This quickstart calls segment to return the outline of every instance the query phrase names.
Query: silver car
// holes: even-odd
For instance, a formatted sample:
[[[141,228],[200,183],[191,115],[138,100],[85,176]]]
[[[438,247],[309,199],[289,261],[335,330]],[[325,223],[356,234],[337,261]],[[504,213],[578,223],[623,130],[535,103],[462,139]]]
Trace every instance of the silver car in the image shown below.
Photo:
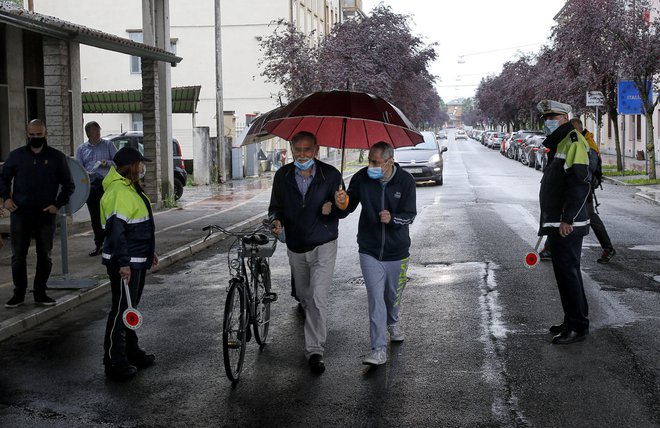
[[[402,168],[413,176],[416,182],[434,181],[438,185],[443,185],[443,153],[447,151],[447,147],[439,145],[433,133],[424,131],[420,133],[425,137],[423,142],[415,146],[407,147],[402,147],[395,149],[394,159]]]

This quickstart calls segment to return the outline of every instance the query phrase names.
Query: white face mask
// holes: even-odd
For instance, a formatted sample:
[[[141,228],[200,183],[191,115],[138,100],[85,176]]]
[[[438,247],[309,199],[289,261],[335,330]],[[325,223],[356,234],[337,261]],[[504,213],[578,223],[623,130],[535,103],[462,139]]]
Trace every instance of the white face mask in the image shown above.
[[[553,133],[559,126],[559,120],[547,120],[543,123],[545,124],[545,129],[546,135],[549,135]]]
[[[139,176],[140,179],[144,179],[144,178],[146,174],[146,166],[145,164],[141,164],[141,166]]]

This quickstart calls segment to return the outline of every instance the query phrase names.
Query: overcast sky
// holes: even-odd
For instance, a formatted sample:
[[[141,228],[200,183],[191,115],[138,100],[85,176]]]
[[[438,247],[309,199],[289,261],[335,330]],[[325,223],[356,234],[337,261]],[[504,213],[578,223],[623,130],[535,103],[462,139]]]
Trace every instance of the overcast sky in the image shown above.
[[[472,97],[480,79],[489,74],[498,74],[506,61],[515,60],[518,56],[518,52],[538,52],[540,46],[548,40],[554,23],[553,18],[564,4],[566,0],[448,0],[382,0],[384,4],[391,6],[394,12],[412,15],[413,20],[412,27],[413,34],[422,36],[427,44],[438,42],[436,50],[438,58],[431,68],[432,73],[442,79],[436,83],[438,92],[445,102],[461,97]],[[368,14],[381,0],[363,0],[363,10]],[[464,55],[465,64],[458,64],[459,55]]]

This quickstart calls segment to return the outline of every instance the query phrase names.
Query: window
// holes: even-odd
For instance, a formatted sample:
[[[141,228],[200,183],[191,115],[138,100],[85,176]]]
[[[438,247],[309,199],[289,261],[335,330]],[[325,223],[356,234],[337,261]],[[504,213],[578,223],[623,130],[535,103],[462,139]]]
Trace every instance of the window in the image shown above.
[[[134,113],[132,114],[131,123],[132,121],[131,129],[134,131],[143,131],[143,114],[141,113]]]
[[[642,119],[641,121],[642,116],[641,115],[637,115],[635,116],[636,128],[636,138],[637,140],[641,140],[642,136],[641,135],[641,125]]]
[[[178,39],[170,39],[170,48],[169,50],[171,53],[176,55],[177,51],[177,45]]]
[[[130,56],[130,74],[141,74],[141,58],[136,56]],[[142,31],[128,31],[129,39],[136,42],[143,43],[143,35]]]

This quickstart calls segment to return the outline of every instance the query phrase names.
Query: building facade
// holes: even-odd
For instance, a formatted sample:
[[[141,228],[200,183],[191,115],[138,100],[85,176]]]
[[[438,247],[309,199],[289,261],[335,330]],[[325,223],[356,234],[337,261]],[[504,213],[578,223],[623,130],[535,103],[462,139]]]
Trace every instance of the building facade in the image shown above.
[[[342,19],[340,0],[271,0],[227,1],[200,0],[193,2],[186,0],[170,0],[170,51],[187,59],[171,70],[171,83],[173,87],[201,85],[197,114],[172,114],[172,134],[181,144],[184,159],[192,159],[192,127],[208,127],[212,136],[216,136],[215,4],[220,2],[221,12],[223,110],[236,114],[236,132],[245,126],[246,117],[267,111],[278,106],[278,87],[261,77],[259,39],[273,33],[275,21],[282,19],[294,23],[298,29],[306,33],[327,34],[333,25]],[[112,34],[138,41],[142,41],[142,2],[138,0],[84,0],[33,0],[35,11],[99,29]],[[81,46],[81,91],[115,91],[140,88],[139,60],[89,47]],[[86,114],[84,120],[97,120],[101,125],[104,133],[116,133],[129,130],[141,130],[142,118],[139,114]]]

